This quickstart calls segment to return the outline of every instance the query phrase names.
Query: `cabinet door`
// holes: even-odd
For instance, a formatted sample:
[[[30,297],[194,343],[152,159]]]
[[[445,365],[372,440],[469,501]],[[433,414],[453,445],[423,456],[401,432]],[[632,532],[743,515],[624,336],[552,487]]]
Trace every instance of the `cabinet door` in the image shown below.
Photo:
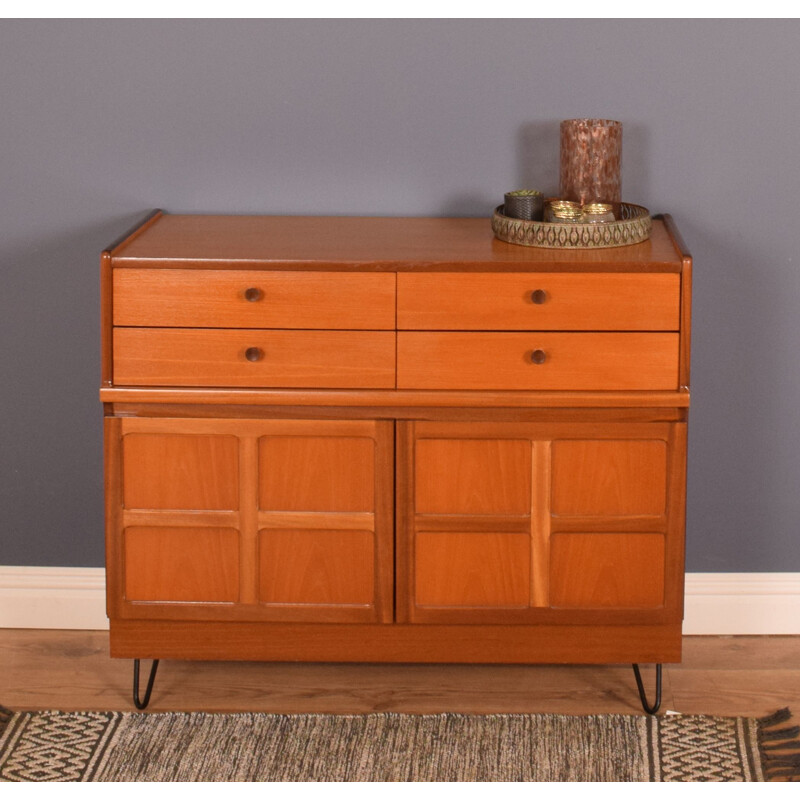
[[[399,439],[398,617],[408,622],[571,622],[598,618],[650,622],[678,620],[682,617],[685,423],[436,423],[402,423]]]
[[[393,423],[371,421],[111,419],[107,420],[107,540],[110,616],[135,618],[377,622],[391,620],[393,589]]]

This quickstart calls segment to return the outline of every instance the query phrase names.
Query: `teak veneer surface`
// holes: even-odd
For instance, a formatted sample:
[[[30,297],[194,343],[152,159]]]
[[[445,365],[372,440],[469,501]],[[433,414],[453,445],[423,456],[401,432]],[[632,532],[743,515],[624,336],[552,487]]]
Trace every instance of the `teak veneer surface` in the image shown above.
[[[122,384],[144,386],[211,386],[390,389],[395,387],[395,333],[388,331],[219,329],[199,328],[116,328],[114,335],[114,379]],[[252,362],[247,355],[251,349],[255,351]]]
[[[518,247],[494,239],[488,219],[185,216],[157,214],[102,255],[103,387],[106,417],[107,554],[112,656],[141,658],[532,663],[673,662],[681,659],[683,536],[691,260],[669,217],[655,220],[651,239],[635,246],[584,251]]]
[[[680,276],[676,274],[602,273],[511,273],[413,273],[397,275],[397,327],[401,330],[473,330],[652,331],[656,330],[675,331],[679,330]]]
[[[678,388],[678,359],[679,337],[677,333],[623,333],[512,332],[400,331],[397,336],[397,389],[552,390],[665,390]],[[533,363],[535,352],[543,353],[544,363]]]
[[[390,330],[395,329],[395,278],[392,274],[352,273],[347,274],[253,270],[207,270],[203,271],[174,269],[154,270],[121,269],[114,272],[114,324],[119,326],[203,328],[201,327]]]
[[[110,251],[115,267],[164,267],[166,263],[182,268],[209,267],[225,268],[262,267],[318,270],[327,269],[424,270],[525,271],[557,268],[591,271],[599,266],[605,271],[680,272],[682,263],[663,221],[655,219],[650,239],[640,244],[624,247],[583,251],[520,247],[494,239],[489,218],[401,218],[163,215],[152,221],[146,229]]]

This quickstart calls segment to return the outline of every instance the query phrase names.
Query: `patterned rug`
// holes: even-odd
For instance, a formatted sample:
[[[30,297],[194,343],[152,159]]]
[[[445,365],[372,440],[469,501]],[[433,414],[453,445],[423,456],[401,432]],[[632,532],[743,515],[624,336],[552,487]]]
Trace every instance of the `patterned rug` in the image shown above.
[[[614,715],[606,716],[411,714],[324,715],[80,712],[12,712],[0,708],[0,782],[59,781],[501,781],[737,781],[800,780],[800,727],[786,725],[791,715],[786,708],[764,719],[677,715],[657,717]]]

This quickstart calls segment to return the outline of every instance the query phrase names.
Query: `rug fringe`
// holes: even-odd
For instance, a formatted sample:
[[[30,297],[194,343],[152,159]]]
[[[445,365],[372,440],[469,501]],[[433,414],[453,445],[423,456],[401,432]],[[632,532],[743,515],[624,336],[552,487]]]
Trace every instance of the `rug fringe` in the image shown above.
[[[776,727],[790,720],[793,715],[787,706],[766,717],[757,720],[759,748],[765,777],[768,781],[777,780],[800,781],[800,725],[780,728]]]
[[[765,727],[769,727],[789,720],[792,715],[790,710],[787,706],[778,710],[772,714],[757,720],[760,726]]]

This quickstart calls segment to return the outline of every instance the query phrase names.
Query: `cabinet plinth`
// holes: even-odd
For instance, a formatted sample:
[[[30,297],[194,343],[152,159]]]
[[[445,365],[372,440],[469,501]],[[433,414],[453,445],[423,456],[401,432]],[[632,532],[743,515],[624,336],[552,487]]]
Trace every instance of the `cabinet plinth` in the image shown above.
[[[682,620],[691,261],[670,218],[656,219],[651,240],[631,247],[581,252],[519,247],[496,241],[487,220],[293,218],[172,216],[157,213],[102,256],[107,585],[112,656],[142,658],[527,663],[679,661]]]

